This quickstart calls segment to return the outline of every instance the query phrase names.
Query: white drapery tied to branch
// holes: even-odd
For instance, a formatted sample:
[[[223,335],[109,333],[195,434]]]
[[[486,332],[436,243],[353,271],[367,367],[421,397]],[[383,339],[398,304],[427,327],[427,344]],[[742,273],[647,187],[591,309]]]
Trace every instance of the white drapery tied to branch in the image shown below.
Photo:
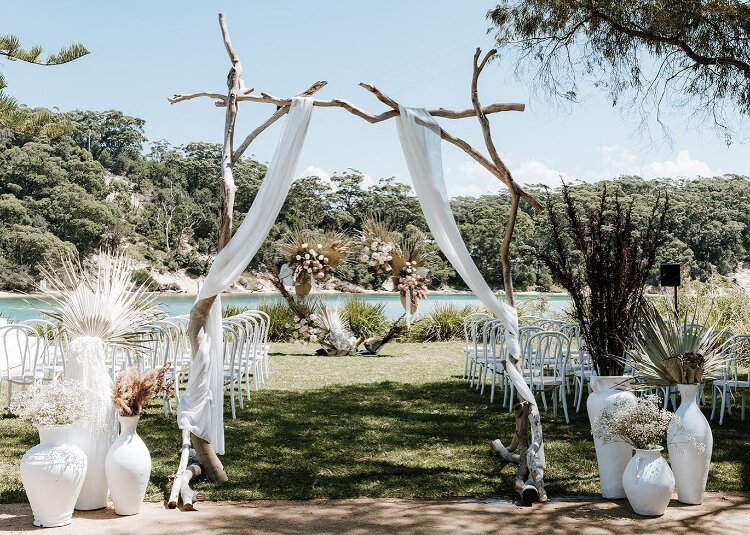
[[[505,328],[506,346],[510,355],[521,358],[518,338],[518,319],[516,309],[499,301],[482,276],[471,257],[459,232],[451,210],[445,184],[442,161],[440,127],[431,115],[424,109],[408,108],[399,106],[400,113],[396,120],[398,134],[415,190],[428,226],[440,249],[470,289],[497,318],[503,321]],[[535,405],[536,401],[529,387],[514,366],[506,366],[508,376],[523,399]]]
[[[217,296],[209,312],[204,338],[191,364],[187,388],[180,398],[178,410],[178,426],[211,443],[218,454],[225,452],[223,414],[224,378],[222,347],[222,308],[219,294],[224,291],[240,276],[257,252],[268,235],[288,194],[306,135],[313,107],[312,97],[294,97],[286,124],[261,186],[244,220],[232,238],[216,257],[200,290],[197,300]]]

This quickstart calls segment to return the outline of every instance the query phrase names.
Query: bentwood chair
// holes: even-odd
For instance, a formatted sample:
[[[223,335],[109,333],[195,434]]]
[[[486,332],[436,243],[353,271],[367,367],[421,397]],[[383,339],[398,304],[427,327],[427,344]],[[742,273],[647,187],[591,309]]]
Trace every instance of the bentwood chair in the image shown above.
[[[714,378],[712,385],[712,407],[711,420],[715,417],[717,405],[717,395],[722,399],[719,412],[719,425],[723,425],[724,411],[731,413],[731,404],[730,395],[733,390],[741,392],[741,419],[745,421],[746,392],[750,387],[750,369],[742,369],[744,353],[745,357],[750,349],[750,334],[741,334],[733,336],[726,341],[722,347],[724,365],[718,377]]]
[[[39,334],[37,330],[32,326],[20,324],[14,324],[0,327],[0,346],[1,358],[0,363],[4,364],[3,374],[0,378],[0,386],[6,382],[8,386],[8,409],[11,405],[13,385],[23,388],[33,384],[38,379],[43,378],[43,371],[38,368],[40,357],[46,351],[47,339]]]
[[[524,360],[524,378],[532,391],[540,394],[545,410],[548,408],[546,394],[547,389],[552,390],[553,416],[556,419],[558,402],[562,404],[566,423],[569,423],[566,382],[567,376],[567,368],[569,363],[570,341],[564,334],[556,331],[542,331],[531,335],[525,345]]]

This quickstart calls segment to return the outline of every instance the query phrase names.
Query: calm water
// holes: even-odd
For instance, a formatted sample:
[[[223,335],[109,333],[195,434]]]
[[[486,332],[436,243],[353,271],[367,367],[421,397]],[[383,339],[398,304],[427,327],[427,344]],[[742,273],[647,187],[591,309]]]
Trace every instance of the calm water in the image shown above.
[[[19,321],[44,315],[37,309],[46,309],[50,305],[41,298],[23,297],[0,298],[0,316],[13,321]],[[403,312],[398,294],[321,294],[320,298],[323,302],[333,305],[341,304],[347,299],[354,296],[369,302],[385,303],[385,314],[392,319],[399,317]],[[428,294],[428,298],[420,304],[420,313],[427,313],[438,304],[451,303],[458,306],[470,305],[481,307],[480,301],[472,294],[435,294]],[[222,296],[223,307],[229,304],[242,307],[255,308],[260,304],[281,301],[281,296],[269,294],[232,294]],[[160,308],[170,315],[179,315],[188,313],[194,301],[194,296],[164,294],[159,296],[157,302]],[[552,313],[565,310],[571,301],[564,295],[549,295],[547,312]],[[516,297],[520,307],[524,307],[523,303],[539,302],[539,296],[521,295]]]

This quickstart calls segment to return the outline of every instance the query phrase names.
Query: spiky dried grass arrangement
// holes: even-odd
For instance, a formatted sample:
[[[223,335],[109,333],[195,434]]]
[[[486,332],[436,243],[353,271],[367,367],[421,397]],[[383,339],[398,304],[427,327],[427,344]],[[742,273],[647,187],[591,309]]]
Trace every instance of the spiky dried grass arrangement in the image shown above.
[[[170,362],[163,366],[143,373],[137,368],[133,367],[123,370],[117,375],[113,385],[112,394],[113,404],[119,415],[125,417],[140,416],[149,401],[161,394],[168,395],[172,392],[173,379],[166,380],[166,373],[170,367]]]
[[[279,247],[279,251],[285,262],[293,272],[293,278],[295,285],[295,289],[298,295],[306,295],[311,291],[313,282],[323,282],[330,277],[332,268],[333,270],[345,260],[351,245],[351,240],[341,233],[325,233],[297,228],[289,231],[283,242]]]
[[[634,334],[634,349],[630,355],[633,368],[645,379],[645,383],[662,385],[671,384],[697,384],[702,382],[704,376],[709,376],[721,370],[725,360],[719,348],[726,331],[711,327],[704,329],[696,327],[700,316],[699,307],[695,307],[692,313],[686,311],[679,315],[671,305],[666,315],[662,315],[654,303],[646,301],[641,305]]]
[[[42,310],[45,314],[61,324],[71,339],[86,336],[100,338],[105,344],[138,353],[144,349],[143,340],[148,331],[147,326],[161,315],[155,304],[156,297],[148,294],[145,285],[137,285],[132,278],[134,266],[129,258],[121,253],[99,253],[94,269],[88,270],[72,257],[62,259],[62,269],[57,271],[48,266],[42,270],[52,292],[51,297],[53,304],[52,310]]]

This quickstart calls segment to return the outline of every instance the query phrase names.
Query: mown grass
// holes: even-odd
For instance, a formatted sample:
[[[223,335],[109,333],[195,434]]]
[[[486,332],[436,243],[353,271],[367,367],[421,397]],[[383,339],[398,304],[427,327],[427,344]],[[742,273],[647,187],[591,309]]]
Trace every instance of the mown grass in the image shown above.
[[[320,497],[433,497],[466,496],[513,498],[512,484],[514,468],[489,455],[489,442],[496,437],[509,441],[514,425],[513,416],[467,388],[460,376],[464,360],[459,342],[419,344],[390,344],[382,357],[311,357],[311,347],[275,343],[271,363],[272,378],[233,421],[226,411],[227,452],[223,459],[230,479],[226,485],[198,484],[212,500],[236,500],[266,498],[297,499]],[[598,493],[598,485],[594,450],[586,414],[574,415],[570,426],[543,413],[548,468],[544,476],[550,496]],[[750,486],[749,422],[741,422],[736,411],[721,428],[714,427],[715,441],[714,460],[707,487],[712,490],[748,490]],[[174,420],[164,420],[159,403],[153,403],[138,429],[153,455],[153,470],[147,497],[162,500],[167,490],[168,475],[176,469],[179,437]],[[18,475],[18,461],[23,452],[37,442],[36,431],[13,417],[0,419],[0,502],[26,501]]]

